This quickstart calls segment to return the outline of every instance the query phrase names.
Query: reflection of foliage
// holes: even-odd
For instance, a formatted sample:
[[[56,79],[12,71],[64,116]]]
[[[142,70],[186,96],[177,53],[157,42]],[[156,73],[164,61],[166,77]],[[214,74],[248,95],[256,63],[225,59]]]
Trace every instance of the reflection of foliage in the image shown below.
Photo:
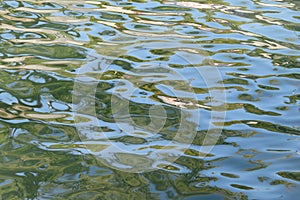
[[[223,83],[226,84],[235,84],[244,85],[248,85],[248,81],[243,79],[237,78],[229,78],[231,79],[227,79],[223,80]]]
[[[68,81],[57,81],[55,82],[54,82],[44,86],[44,87],[49,89],[50,93],[58,100],[69,103],[73,102],[72,101],[72,93],[71,93],[73,89],[73,83]]]
[[[153,9],[153,10],[158,11],[174,11],[172,12],[177,11],[188,11],[191,9],[183,7],[169,6],[159,6],[154,8]]]
[[[118,171],[112,171],[99,163],[92,157],[71,154],[77,147],[71,144],[79,140],[78,139],[73,128],[66,126],[49,125],[38,123],[24,123],[16,126],[14,135],[11,138],[5,137],[0,148],[1,159],[0,160],[0,181],[2,181],[2,186],[0,192],[3,198],[7,199],[42,198],[69,198],[78,199],[87,198],[91,199],[96,198],[115,199],[159,199],[160,194],[169,188],[174,186],[179,195],[187,195],[198,194],[205,191],[211,194],[217,191],[222,193],[225,197],[233,194],[228,191],[211,187],[206,187],[206,189],[196,189],[188,183],[198,181],[203,183],[207,183],[216,179],[207,177],[195,179],[191,176],[177,174],[174,178],[171,178],[171,174],[165,171],[157,171],[140,174],[134,174]],[[204,161],[195,158],[183,157],[177,160],[176,163],[187,167],[196,171],[204,168]],[[48,148],[42,144],[50,141],[54,144],[58,144],[64,142],[65,146],[56,146],[59,148]],[[2,130],[6,130],[3,136],[8,135],[8,129],[3,128],[12,125],[6,124],[1,124]],[[1,180],[10,180],[5,183]],[[153,190],[151,184],[156,188]]]
[[[298,60],[296,60],[300,57],[296,56],[290,56],[274,53],[270,53],[265,51],[261,49],[255,49],[248,54],[249,56],[258,57],[265,57],[272,60],[273,65],[275,66],[279,66],[287,68],[300,68],[300,65]]]
[[[244,107],[246,111],[252,113],[260,115],[267,115],[276,116],[280,116],[281,114],[275,112],[269,111],[265,111],[258,108],[251,104],[244,104]]]
[[[270,122],[258,121],[254,123],[249,123],[249,121],[243,120],[243,122],[249,126],[257,128],[260,128],[265,129],[271,131],[282,133],[286,133],[291,134],[300,135],[300,130],[295,129],[285,126],[277,124],[272,123]]]
[[[85,57],[83,49],[79,48],[75,49],[75,48],[64,45],[47,45],[49,46],[43,45],[24,45],[20,47],[11,47],[7,49],[7,53],[14,54],[26,55],[30,55],[41,56],[56,59],[64,59],[68,58],[79,59],[84,59]]]
[[[300,181],[300,172],[278,172],[277,174],[285,178],[292,179],[290,180]]]
[[[171,97],[157,85],[169,86],[180,91],[195,93],[198,99],[182,99],[186,102],[194,102],[203,105],[209,103],[208,95],[209,89],[191,80],[193,87],[188,92],[189,82],[174,81],[168,78],[174,71],[191,67],[215,66],[231,78],[222,81],[227,87],[214,89],[225,89],[232,101],[225,103],[229,115],[227,125],[217,143],[218,148],[224,148],[224,155],[228,148],[239,148],[239,139],[247,140],[263,131],[300,135],[299,129],[289,127],[289,120],[281,121],[280,115],[287,116],[297,105],[300,99],[298,91],[284,91],[293,85],[286,81],[283,87],[280,80],[299,81],[299,73],[283,72],[284,68],[294,69],[299,68],[299,57],[292,51],[299,50],[295,36],[286,42],[274,41],[271,33],[269,38],[244,29],[242,25],[252,20],[256,23],[269,24],[266,20],[268,15],[277,15],[282,3],[292,2],[293,7],[285,7],[285,11],[296,10],[300,7],[297,2],[289,0],[277,4],[276,12],[271,11],[272,5],[264,12],[264,5],[256,6],[256,11],[248,10],[248,5],[241,7],[219,0],[196,1],[192,0],[182,6],[164,5],[160,1],[152,2],[150,7],[130,2],[119,2],[117,6],[108,2],[95,3],[86,1],[84,5],[62,1],[58,3],[26,1],[2,1],[0,40],[1,63],[0,78],[0,122],[0,198],[6,199],[181,199],[198,195],[205,198],[220,199],[248,199],[243,193],[233,193],[237,190],[252,191],[253,187],[245,185],[238,175],[222,170],[234,163],[236,167],[247,166],[247,170],[258,170],[270,165],[263,160],[248,161],[245,154],[243,160],[227,165],[231,160],[222,155],[209,154],[205,159],[201,159],[202,152],[194,150],[201,146],[205,137],[214,141],[216,134],[207,135],[207,130],[198,131],[192,144],[194,149],[184,149],[184,155],[171,164],[160,164],[161,170],[146,173],[134,174],[111,170],[85,152],[75,128],[67,119],[39,119],[32,116],[62,113],[68,116],[72,113],[70,106],[72,102],[73,78],[88,53],[92,52],[96,59],[105,55],[110,56],[111,62],[104,62],[92,67],[102,69],[109,65],[113,69],[104,71],[98,86],[95,99],[97,119],[107,124],[101,124],[101,131],[115,136],[110,140],[128,145],[139,145],[143,148],[150,148],[154,151],[164,149],[163,145],[148,146],[147,139],[124,135],[116,138],[114,127],[109,127],[114,121],[111,105],[112,90],[119,82],[128,81],[137,89],[142,91],[137,95],[137,101],[130,101],[129,106],[130,115],[138,127],[150,124],[149,110],[152,104],[142,102],[140,97],[162,104],[167,113],[168,118],[162,130],[156,135],[158,140],[168,142],[174,138],[180,125],[181,110],[170,103],[163,102],[159,96]],[[271,180],[266,177],[260,181],[268,180],[269,191],[282,185],[293,186],[290,182],[299,181],[299,172],[282,171],[277,173],[282,179]],[[175,58],[176,53],[189,52],[183,48],[187,44],[195,54],[211,56],[211,58],[192,65],[177,62]],[[274,105],[280,114],[264,107],[264,97],[276,93],[287,99],[286,105]],[[290,19],[281,20],[274,18],[272,22],[289,31],[299,31],[299,25],[290,20],[299,16],[291,16]],[[263,118],[267,117],[270,122],[238,119],[243,109],[251,116]],[[170,72],[161,68],[146,70],[159,63],[171,67]],[[54,18],[62,20],[65,17],[80,22],[51,22]],[[89,149],[96,151],[101,150],[104,146],[90,144]],[[191,122],[182,135],[186,135],[196,126]],[[167,46],[175,39],[181,45],[177,48]],[[253,86],[260,87],[255,92],[264,92],[265,95],[254,95]],[[144,45],[154,43],[148,52],[143,51]],[[65,105],[65,109],[58,109],[50,103]],[[145,82],[153,74],[151,70],[156,73],[154,81]],[[97,74],[90,71],[86,75],[98,79]],[[193,44],[200,44],[206,51],[199,50]],[[122,161],[127,162],[135,161],[128,156]],[[242,129],[243,123],[249,126],[250,131]],[[234,152],[229,152],[235,162],[237,158]],[[226,142],[229,137],[233,137],[234,143]],[[131,44],[139,44],[140,48],[132,48]],[[133,2],[149,3],[143,0],[134,0]],[[190,173],[181,173],[180,169],[184,169]],[[204,109],[205,113],[211,113],[210,109]],[[147,34],[147,30],[156,34]],[[269,72],[265,67],[275,71]],[[254,5],[261,2],[255,0]],[[260,158],[268,157],[263,154]],[[260,68],[256,74],[256,67]],[[262,82],[269,79],[269,83]],[[156,28],[162,25],[162,29]]]
[[[64,102],[68,102],[68,103],[72,101],[72,96],[71,91],[73,88],[73,83],[69,81],[59,81],[54,77],[50,75],[46,75],[45,73],[41,72],[28,71],[24,71],[29,77],[32,76],[38,77],[39,79],[43,79],[47,83],[38,83],[32,82],[28,80],[16,80],[20,75],[16,73],[17,76],[11,76],[8,72],[1,71],[0,74],[4,77],[1,81],[7,83],[0,86],[2,88],[6,91],[10,93],[14,96],[19,100],[32,101],[39,101],[42,92],[41,90],[48,90],[50,94],[52,94],[56,99]],[[40,101],[36,104],[40,106]],[[23,75],[23,71],[19,73]]]

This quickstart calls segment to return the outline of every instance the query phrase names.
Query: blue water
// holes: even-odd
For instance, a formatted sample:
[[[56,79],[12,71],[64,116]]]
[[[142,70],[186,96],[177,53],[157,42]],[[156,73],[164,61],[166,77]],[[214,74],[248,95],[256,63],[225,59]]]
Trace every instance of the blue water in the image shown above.
[[[82,1],[0,1],[0,8],[0,195],[1,199],[249,199],[295,199],[300,193],[300,116],[300,73],[299,69],[300,53],[300,5],[298,1],[279,0],[207,1]]]

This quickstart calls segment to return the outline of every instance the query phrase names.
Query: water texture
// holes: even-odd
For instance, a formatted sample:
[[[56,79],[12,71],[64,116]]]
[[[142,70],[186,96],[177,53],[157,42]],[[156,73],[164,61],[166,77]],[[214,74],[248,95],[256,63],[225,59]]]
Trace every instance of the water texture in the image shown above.
[[[152,0],[114,1],[62,1],[0,1],[0,199],[211,199],[293,199],[300,195],[300,62],[300,2],[290,0],[242,0],[156,1]],[[144,154],[143,160],[120,152],[107,155],[104,163],[99,157],[110,144],[116,145],[122,150]],[[152,159],[157,170],[134,173],[119,169],[133,166],[144,166]],[[206,156],[200,148],[215,144],[214,148]],[[218,99],[214,92],[226,95]],[[118,161],[112,164],[111,157]],[[122,108],[127,104],[128,110]]]

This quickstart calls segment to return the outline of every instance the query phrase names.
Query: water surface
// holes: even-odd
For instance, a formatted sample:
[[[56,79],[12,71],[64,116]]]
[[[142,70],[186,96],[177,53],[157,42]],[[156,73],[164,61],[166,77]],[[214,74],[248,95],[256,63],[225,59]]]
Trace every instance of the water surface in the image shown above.
[[[298,1],[283,0],[271,1],[266,0],[170,1],[82,1],[0,1],[0,8],[0,161],[0,194],[3,199],[221,199],[291,199],[300,195],[300,127],[300,90],[300,44],[300,5]],[[114,167],[95,157],[106,148],[108,142],[128,151],[146,154],[159,151],[163,157],[154,164],[158,170],[134,173],[116,169],[123,166],[138,165],[123,155]],[[217,138],[215,147],[204,157],[200,150],[208,132]],[[167,118],[158,132],[161,116],[155,116],[156,124],[151,124],[149,112],[153,107],[153,116],[163,108]],[[189,145],[179,140],[172,144],[178,132],[184,136],[194,133]],[[217,99],[211,92],[224,92],[226,99]],[[182,155],[174,161],[165,160],[176,153]],[[128,104],[128,113],[124,113],[119,105]],[[134,127],[130,133],[123,131],[124,127]],[[125,94],[129,90],[131,95],[119,96],[115,94]],[[195,112],[201,116],[193,121]],[[178,126],[184,122],[183,132]],[[226,107],[226,116],[221,115]],[[127,121],[130,117],[135,123]],[[207,80],[214,80],[207,85]],[[88,128],[80,132],[82,127]]]

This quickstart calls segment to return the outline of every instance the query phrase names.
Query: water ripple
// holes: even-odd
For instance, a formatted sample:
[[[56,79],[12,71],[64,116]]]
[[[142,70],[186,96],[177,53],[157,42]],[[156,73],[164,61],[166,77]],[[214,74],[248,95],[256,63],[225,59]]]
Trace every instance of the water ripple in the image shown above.
[[[92,198],[115,199],[191,199],[195,198],[232,199],[291,199],[299,194],[299,117],[300,91],[299,53],[300,35],[300,5],[298,1],[282,0],[278,1],[256,0],[234,1],[230,0],[206,1],[87,1],[83,0],[69,1],[28,0],[24,1],[0,1],[0,8],[0,161],[0,199],[38,199],[55,198],[88,199]],[[110,151],[108,142],[134,154],[121,154],[117,151],[107,159],[114,156],[119,160],[118,167],[127,167],[131,165],[156,165],[157,171],[133,174],[112,169],[97,160],[97,155],[107,156],[104,151]],[[189,121],[183,131],[186,137],[195,129],[194,140],[186,147],[183,140],[174,142],[183,108]],[[213,134],[222,128],[222,132],[213,150],[207,155],[200,150],[208,130]],[[154,122],[149,113],[155,104],[167,111],[165,125],[158,133],[154,132],[162,120]],[[113,114],[111,102],[119,98],[119,102],[130,101],[130,114],[121,109]],[[214,79],[210,72],[217,69],[222,78],[208,88],[204,79]],[[135,130],[127,134],[116,122],[116,114],[124,126],[131,126],[130,117],[135,123]],[[226,103],[211,98],[210,91],[222,91],[226,93]],[[220,118],[210,117],[215,113],[221,113],[226,108],[224,123]],[[88,129],[85,137],[78,135],[78,126]],[[116,96],[115,91],[125,94],[130,88],[135,91],[129,96]],[[83,80],[80,84],[81,90],[74,91],[75,79]],[[81,92],[90,88],[96,84],[94,95]],[[74,116],[74,104],[84,109]],[[193,121],[196,111],[202,116],[198,122]],[[204,78],[197,75],[195,69],[205,71]],[[137,162],[136,156],[146,155]],[[74,101],[74,97],[83,98],[78,102]],[[159,108],[155,107],[153,113],[159,112]],[[161,114],[154,119],[163,119]],[[182,155],[177,159],[171,160],[178,155]],[[90,105],[94,100],[95,106]]]

